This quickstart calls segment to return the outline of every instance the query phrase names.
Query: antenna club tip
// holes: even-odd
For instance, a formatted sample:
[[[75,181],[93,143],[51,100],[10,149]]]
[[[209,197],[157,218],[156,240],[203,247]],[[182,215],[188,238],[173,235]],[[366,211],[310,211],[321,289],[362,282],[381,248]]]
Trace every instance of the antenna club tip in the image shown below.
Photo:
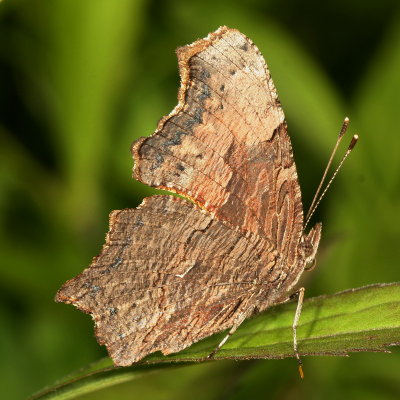
[[[343,137],[347,130],[349,123],[349,119],[350,118],[346,117],[345,118],[342,125],[341,129],[339,133],[339,140]]]
[[[351,150],[353,149],[358,141],[359,137],[357,134],[355,134],[352,139],[351,141],[348,149]]]

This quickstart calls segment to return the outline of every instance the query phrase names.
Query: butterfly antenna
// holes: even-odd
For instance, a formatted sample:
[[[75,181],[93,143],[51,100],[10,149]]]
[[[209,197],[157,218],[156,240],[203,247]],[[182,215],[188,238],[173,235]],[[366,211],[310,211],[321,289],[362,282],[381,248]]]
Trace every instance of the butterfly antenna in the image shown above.
[[[339,164],[328,183],[320,196],[319,195],[318,201],[314,202],[315,204],[310,210],[307,215],[307,219],[305,224],[305,228],[306,227],[315,211],[335,178],[338,172],[341,168],[344,162],[355,146],[359,138],[357,134],[355,134],[352,138],[347,150],[346,151]],[[324,176],[324,178],[326,174],[325,172]]]
[[[325,180],[329,169],[331,165],[336,152],[341,141],[343,137],[347,130],[347,128],[349,124],[349,119],[347,116],[344,120],[335,145],[333,149],[330,157],[319,185],[316,191],[313,199],[306,216],[306,220],[308,221],[311,213],[316,202],[321,189],[323,184]]]

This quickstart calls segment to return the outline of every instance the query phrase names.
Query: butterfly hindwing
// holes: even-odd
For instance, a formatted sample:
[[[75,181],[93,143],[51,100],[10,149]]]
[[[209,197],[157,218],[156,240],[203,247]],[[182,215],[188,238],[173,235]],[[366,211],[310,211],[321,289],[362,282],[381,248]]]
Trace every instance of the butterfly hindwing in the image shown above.
[[[94,259],[90,267],[64,285],[57,294],[57,300],[73,304],[78,308],[91,314],[96,324],[96,335],[101,343],[106,345],[116,365],[129,365],[151,352],[158,350],[168,353],[182,349],[206,336],[230,327],[253,293],[254,282],[262,275],[265,268],[274,269],[276,254],[271,243],[253,234],[244,234],[218,220],[188,201],[170,196],[154,196],[147,198],[138,208],[112,212],[110,219],[110,228],[106,242],[100,255]]]

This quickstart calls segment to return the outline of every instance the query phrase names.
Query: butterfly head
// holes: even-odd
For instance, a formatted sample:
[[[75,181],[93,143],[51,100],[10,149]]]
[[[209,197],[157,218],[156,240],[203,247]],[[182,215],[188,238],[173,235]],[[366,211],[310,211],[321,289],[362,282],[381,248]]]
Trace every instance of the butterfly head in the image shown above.
[[[318,223],[307,233],[302,236],[302,247],[305,266],[305,269],[309,269],[306,266],[314,264],[321,236],[322,223]]]

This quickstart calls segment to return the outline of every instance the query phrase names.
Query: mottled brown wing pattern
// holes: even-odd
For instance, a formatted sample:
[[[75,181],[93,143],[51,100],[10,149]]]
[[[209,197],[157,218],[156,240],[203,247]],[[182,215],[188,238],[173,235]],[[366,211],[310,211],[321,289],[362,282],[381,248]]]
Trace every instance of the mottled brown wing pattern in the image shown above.
[[[159,349],[166,354],[178,351],[205,337],[228,328],[235,328],[255,309],[260,311],[285,299],[304,269],[305,262],[315,256],[321,229],[320,224],[303,238],[303,213],[297,175],[283,113],[273,84],[263,58],[254,44],[237,30],[222,27],[205,38],[178,50],[181,85],[176,108],[161,120],[152,137],[139,139],[131,148],[135,160],[134,177],[149,185],[178,193],[194,202],[170,196],[155,196],[148,198],[138,208],[112,212],[110,219],[110,230],[100,255],[80,275],[64,284],[57,294],[56,300],[72,304],[93,317],[99,342],[105,344],[116,365],[128,365]]]
[[[291,267],[295,264],[296,250],[302,233],[303,223],[303,213],[297,175],[283,113],[267,67],[257,47],[245,36],[236,30],[222,27],[207,37],[177,51],[182,82],[179,94],[179,103],[171,113],[160,121],[158,128],[151,137],[141,139],[132,147],[135,160],[134,177],[149,185],[177,192],[191,199],[218,217],[242,229],[269,237]]]
[[[101,254],[93,260],[92,265],[75,278],[67,282],[58,292],[57,300],[72,304],[81,310],[91,314],[96,324],[96,335],[100,343],[105,343],[111,356],[117,365],[129,365],[151,352],[159,350],[166,354],[181,350],[204,337],[232,326],[239,313],[252,307],[248,302],[259,288],[254,284],[264,279],[267,271],[269,279],[276,279],[276,253],[271,242],[252,233],[243,233],[216,219],[208,213],[188,201],[170,196],[154,196],[147,199],[138,208],[112,212],[110,219],[110,230]]]

